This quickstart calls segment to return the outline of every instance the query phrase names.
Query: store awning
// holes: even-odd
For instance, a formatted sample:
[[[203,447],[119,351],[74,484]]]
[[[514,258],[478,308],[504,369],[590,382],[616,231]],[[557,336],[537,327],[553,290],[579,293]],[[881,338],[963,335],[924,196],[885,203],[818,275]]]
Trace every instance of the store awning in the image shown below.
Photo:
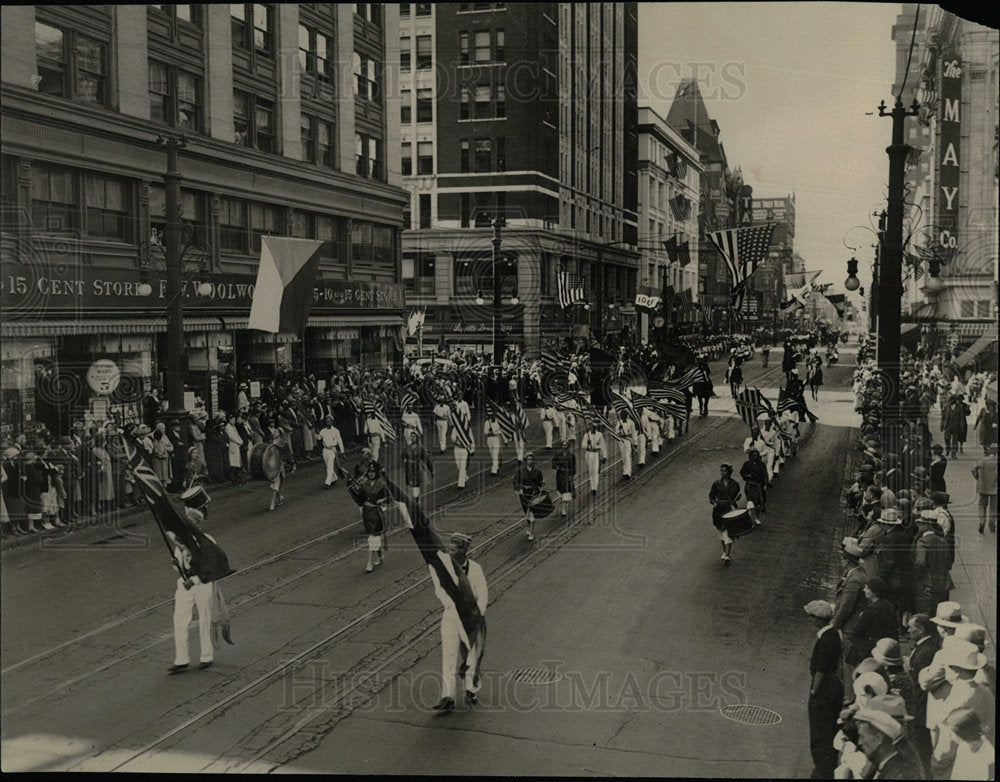
[[[346,315],[342,316],[311,316],[306,327],[343,327],[366,326],[400,326],[405,324],[402,315]]]
[[[9,338],[72,335],[117,334],[128,335],[163,333],[167,331],[167,320],[158,318],[134,319],[95,318],[82,320],[46,320],[3,322],[0,326],[0,337]],[[218,317],[185,317],[184,322],[184,332],[191,332],[223,329],[223,320]]]
[[[979,355],[989,350],[992,347],[995,354],[996,348],[997,338],[996,334],[986,334],[981,337],[958,357],[955,362],[959,368],[963,368],[974,361]]]
[[[924,302],[915,308],[915,310],[910,315],[910,317],[917,318],[933,318],[935,315],[935,304],[928,302]]]

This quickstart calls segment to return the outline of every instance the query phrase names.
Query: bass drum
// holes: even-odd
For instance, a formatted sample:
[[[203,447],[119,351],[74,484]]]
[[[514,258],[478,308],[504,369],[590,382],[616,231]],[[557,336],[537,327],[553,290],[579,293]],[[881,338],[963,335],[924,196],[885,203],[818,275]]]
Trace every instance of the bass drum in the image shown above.
[[[729,536],[734,539],[741,537],[753,531],[757,526],[751,514],[750,509],[736,509],[723,514],[722,517],[722,523]]]
[[[259,443],[252,446],[249,455],[249,465],[251,477],[260,480],[273,481],[280,472],[282,464],[279,449],[271,443]]]
[[[550,496],[548,492],[544,491],[527,500],[525,510],[530,510],[535,519],[545,518],[553,512],[554,506]],[[522,498],[522,506],[526,501]]]

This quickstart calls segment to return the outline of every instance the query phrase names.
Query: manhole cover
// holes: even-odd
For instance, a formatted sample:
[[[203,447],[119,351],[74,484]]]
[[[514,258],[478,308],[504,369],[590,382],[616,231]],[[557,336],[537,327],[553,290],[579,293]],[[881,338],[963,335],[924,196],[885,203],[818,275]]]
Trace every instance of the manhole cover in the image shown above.
[[[774,711],[766,708],[757,706],[736,704],[727,706],[720,709],[721,714],[726,718],[739,723],[753,725],[776,725],[782,721],[781,715]]]
[[[549,669],[533,667],[527,667],[511,671],[506,674],[508,678],[516,682],[527,683],[534,685],[543,685],[555,683],[563,678],[562,674]]]

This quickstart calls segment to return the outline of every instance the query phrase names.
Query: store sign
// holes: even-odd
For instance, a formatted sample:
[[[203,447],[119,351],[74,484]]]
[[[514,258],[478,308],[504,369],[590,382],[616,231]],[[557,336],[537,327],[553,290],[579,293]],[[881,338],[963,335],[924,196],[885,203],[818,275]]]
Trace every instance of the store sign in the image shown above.
[[[958,243],[958,221],[961,151],[961,119],[960,114],[961,98],[962,64],[957,55],[949,54],[941,57],[940,72],[941,89],[938,116],[938,144],[939,164],[937,210],[937,242],[944,259],[950,260],[956,251]]]
[[[153,291],[147,296],[142,295],[143,282],[137,269],[98,269],[69,264],[24,264],[5,261],[0,279],[0,303],[7,319],[54,316],[69,311],[74,312],[146,308],[154,310],[161,316],[165,316],[168,298],[166,277],[156,274],[147,280]],[[339,280],[317,280],[314,289],[314,312],[348,309],[401,309],[404,305],[403,283],[355,282]],[[256,277],[252,275],[214,274],[186,278],[181,282],[186,310],[250,310]],[[209,283],[208,295],[199,295],[198,290],[203,283]]]
[[[86,378],[89,386],[95,393],[102,395],[110,395],[117,389],[121,378],[119,367],[115,362],[109,359],[101,359],[92,363],[87,372]]]
[[[652,309],[659,307],[662,299],[658,291],[654,288],[644,286],[636,295],[634,303],[637,306]]]

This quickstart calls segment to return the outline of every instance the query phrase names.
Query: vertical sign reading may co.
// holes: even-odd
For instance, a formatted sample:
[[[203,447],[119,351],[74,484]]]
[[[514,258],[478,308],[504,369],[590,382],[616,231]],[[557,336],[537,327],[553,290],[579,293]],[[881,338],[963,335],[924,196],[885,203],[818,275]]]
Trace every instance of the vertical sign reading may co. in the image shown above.
[[[951,52],[941,58],[941,80],[939,122],[939,184],[937,218],[937,240],[944,258],[951,262],[957,247],[961,148],[961,133],[960,120],[962,68],[960,58]]]

